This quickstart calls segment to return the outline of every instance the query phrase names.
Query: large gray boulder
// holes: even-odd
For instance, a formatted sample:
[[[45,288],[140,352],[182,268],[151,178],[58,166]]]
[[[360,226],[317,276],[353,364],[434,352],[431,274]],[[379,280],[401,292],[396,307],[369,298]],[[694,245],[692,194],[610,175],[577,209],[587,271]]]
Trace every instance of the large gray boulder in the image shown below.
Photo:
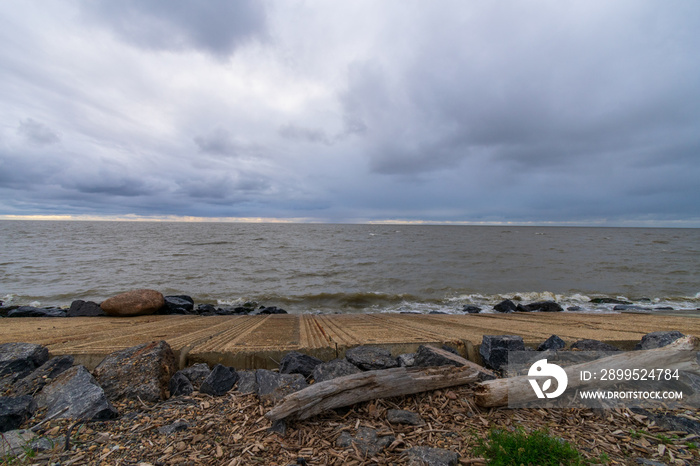
[[[522,337],[513,335],[484,335],[482,339],[482,343],[479,351],[487,367],[498,371],[508,363],[508,351],[524,351],[525,347]]]
[[[108,419],[116,417],[118,413],[108,400],[103,390],[83,365],[73,367],[62,373],[50,383],[44,387],[40,394],[35,398],[38,408],[47,408],[46,416],[50,417],[62,412],[57,418],[80,419]]]
[[[105,314],[100,305],[94,302],[90,301],[76,300],[72,302],[67,314],[68,317],[87,317],[104,316]]]
[[[635,346],[635,350],[644,350],[660,348],[668,345],[680,338],[686,336],[679,331],[658,331],[656,332],[652,332],[643,336],[640,342]]]
[[[315,367],[312,374],[313,379],[316,383],[325,381],[340,377],[354,374],[362,372],[358,367],[344,359],[337,359],[320,364]]]
[[[67,355],[54,357],[50,359],[27,376],[16,381],[12,387],[12,392],[16,395],[33,395],[39,392],[44,386],[63,372],[72,367],[74,360],[73,356]]]
[[[228,392],[235,384],[238,379],[238,375],[235,370],[219,364],[217,364],[212,370],[207,378],[202,383],[199,392],[215,396],[221,396]]]
[[[0,397],[0,432],[5,432],[18,429],[23,422],[33,415],[36,406],[32,397],[28,395],[13,397]]]
[[[390,351],[385,349],[373,346],[359,346],[348,350],[347,349],[345,356],[347,360],[358,367],[363,370],[380,370],[398,367],[398,363],[396,359],[392,357]]]
[[[315,357],[303,354],[296,351],[291,351],[283,357],[280,363],[279,372],[285,374],[300,374],[307,378],[311,376],[315,367],[323,362],[323,361]]]
[[[277,401],[289,394],[300,390],[307,387],[308,385],[303,375],[299,374],[281,374],[264,369],[258,369],[256,372],[256,381],[258,385],[258,395],[263,399]]]
[[[201,385],[211,372],[211,370],[206,363],[198,363],[193,365],[179,371],[183,375],[190,381],[194,389],[198,391]]]
[[[25,377],[47,361],[49,357],[48,349],[38,344],[24,343],[6,343],[0,345],[0,389],[5,388],[19,379]]]

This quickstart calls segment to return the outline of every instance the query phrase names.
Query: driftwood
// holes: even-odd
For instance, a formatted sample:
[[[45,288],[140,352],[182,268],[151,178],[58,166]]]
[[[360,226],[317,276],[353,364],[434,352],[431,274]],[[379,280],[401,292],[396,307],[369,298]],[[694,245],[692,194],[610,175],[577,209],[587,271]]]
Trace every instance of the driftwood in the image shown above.
[[[278,405],[264,415],[273,422],[290,417],[301,419],[307,419],[324,411],[374,399],[405,395],[477,382],[483,380],[484,369],[477,365],[478,369],[470,365],[461,367],[448,366],[432,367],[402,367],[383,370],[376,370],[345,376],[314,384],[304,389],[289,395]]]
[[[600,374],[603,369],[656,368],[663,368],[696,371],[700,369],[694,351],[698,350],[700,341],[697,337],[687,336],[679,339],[667,346],[656,349],[626,352],[592,361],[563,368],[568,378],[568,389],[580,388],[591,381],[581,381],[579,375],[582,370]],[[526,375],[500,379],[490,380],[479,383],[475,386],[475,403],[483,407],[507,406],[509,397],[520,402],[534,401],[538,399],[529,382],[530,376]],[[595,383],[595,388],[603,388],[620,382],[618,381],[603,381],[598,379]]]

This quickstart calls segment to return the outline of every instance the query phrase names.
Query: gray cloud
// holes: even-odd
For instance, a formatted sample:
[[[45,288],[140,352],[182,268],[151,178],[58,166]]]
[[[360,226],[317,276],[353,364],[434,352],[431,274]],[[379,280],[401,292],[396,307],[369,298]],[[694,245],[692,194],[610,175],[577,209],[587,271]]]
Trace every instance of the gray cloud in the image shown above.
[[[32,119],[28,117],[28,119],[20,121],[19,127],[17,129],[17,133],[24,137],[28,141],[34,144],[41,145],[48,145],[56,143],[60,141],[60,137],[52,130],[47,126]]]

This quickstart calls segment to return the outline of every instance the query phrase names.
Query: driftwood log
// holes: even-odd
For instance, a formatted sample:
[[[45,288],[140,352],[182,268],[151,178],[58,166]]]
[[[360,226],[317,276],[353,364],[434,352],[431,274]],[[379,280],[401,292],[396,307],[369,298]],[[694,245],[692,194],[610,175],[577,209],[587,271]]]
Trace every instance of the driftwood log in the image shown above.
[[[626,352],[592,361],[563,368],[568,378],[568,389],[580,388],[585,382],[580,380],[579,375],[582,370],[600,374],[602,369],[655,368],[663,368],[685,370],[698,372],[700,370],[695,352],[700,348],[700,340],[692,336],[687,336],[679,339],[667,346],[656,349]],[[485,407],[507,406],[509,397],[520,402],[534,401],[538,399],[528,380],[529,375],[484,381],[475,385],[475,401],[477,405]],[[620,382],[596,380],[596,388],[603,388]]]
[[[304,389],[289,395],[278,405],[264,415],[273,422],[290,417],[301,419],[307,419],[326,410],[342,407],[369,400],[410,394],[472,383],[482,380],[485,374],[480,366],[458,366],[397,368],[369,371],[337,378],[314,384]]]

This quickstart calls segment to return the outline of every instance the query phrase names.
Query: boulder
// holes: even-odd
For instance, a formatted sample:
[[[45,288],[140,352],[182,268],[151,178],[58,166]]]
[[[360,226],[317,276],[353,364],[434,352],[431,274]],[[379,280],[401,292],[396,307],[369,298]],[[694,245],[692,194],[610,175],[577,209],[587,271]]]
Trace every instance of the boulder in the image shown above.
[[[415,359],[416,353],[404,353],[406,354],[402,354],[397,357],[397,363],[398,361],[400,367],[412,367],[416,365]]]
[[[148,315],[153,314],[162,308],[165,303],[163,295],[158,291],[146,289],[140,289],[119,294],[108,299],[101,304],[101,307],[106,314],[110,316],[131,316]]]
[[[395,437],[390,435],[386,436],[378,436],[377,430],[367,427],[359,427],[354,437],[347,431],[342,432],[336,441],[336,446],[343,448],[356,448],[363,457],[373,457],[395,441]]]
[[[546,340],[538,346],[537,351],[559,350],[565,348],[566,344],[561,338],[556,335],[552,335]]]
[[[660,348],[666,346],[680,338],[685,336],[679,331],[658,331],[656,332],[652,332],[642,337],[641,341],[635,346],[635,350],[644,350]]]
[[[6,343],[0,345],[0,386],[8,385],[13,383],[17,380],[26,376],[43,364],[48,360],[48,349],[38,344],[24,343]]]
[[[211,370],[206,363],[198,363],[193,365],[179,371],[183,375],[190,381],[192,385],[195,390],[200,390],[201,385],[211,372]]]
[[[602,351],[604,352],[621,351],[620,349],[616,347],[598,340],[587,339],[583,339],[576,342],[571,345],[570,349],[573,349],[581,351]]]
[[[278,401],[289,394],[300,390],[308,386],[304,377],[300,374],[280,374],[264,369],[258,369],[256,372],[256,381],[258,385],[258,394],[262,399]]]
[[[98,303],[90,301],[76,300],[71,303],[70,309],[66,312],[68,317],[85,317],[102,316],[106,315]]]
[[[505,300],[495,305],[493,309],[498,312],[505,313],[510,313],[516,311],[517,307],[511,300]]]
[[[517,311],[524,312],[560,312],[564,309],[557,303],[553,301],[542,301],[525,305],[519,304],[516,308]]]
[[[466,305],[462,308],[462,312],[472,314],[479,313],[481,312],[481,308],[477,306],[471,305]]]
[[[457,466],[459,463],[460,455],[457,453],[449,450],[424,446],[419,446],[405,450],[405,454],[408,460],[407,465],[410,466]]]
[[[178,295],[174,296],[164,296],[164,302],[165,306],[162,310],[163,313],[168,314],[190,314],[194,313],[194,300],[190,296],[184,295]]]
[[[380,370],[398,367],[398,363],[396,359],[392,357],[390,351],[382,348],[371,346],[359,346],[354,348],[347,350],[345,355],[348,361],[363,370]]]
[[[74,360],[73,356],[67,355],[52,358],[24,378],[17,380],[12,387],[12,392],[16,395],[33,395],[39,392],[44,386],[63,372],[73,366]]]
[[[312,374],[315,367],[323,362],[323,361],[315,357],[303,354],[296,351],[291,351],[282,358],[279,368],[279,372],[285,374],[291,374],[298,373],[308,378]]]
[[[387,412],[387,421],[392,424],[404,424],[417,426],[421,426],[425,425],[425,421],[423,419],[419,414],[411,411],[394,409],[389,409]]]
[[[641,306],[637,305],[629,304],[618,304],[613,307],[613,310],[618,311],[651,311],[654,310],[650,307]]]
[[[315,367],[312,373],[312,377],[316,383],[321,382],[339,377],[353,374],[361,372],[361,371],[358,367],[344,359],[336,359],[331,361],[320,364]]]
[[[258,393],[258,386],[256,378],[256,372],[252,370],[242,370],[237,372],[239,377],[236,390],[241,394],[247,394]]]
[[[465,366],[466,360],[457,354],[456,354],[443,348],[436,348],[429,345],[420,345],[415,354],[415,365],[423,367],[435,366],[452,365],[458,367]]]
[[[168,389],[171,396],[186,396],[191,395],[194,391],[193,385],[189,379],[184,375],[183,375],[182,371],[177,371],[170,380],[168,385]]]
[[[289,314],[286,310],[273,306],[266,307],[262,307],[249,313],[248,315],[259,315],[280,314]]]
[[[169,345],[164,341],[146,343],[109,354],[95,369],[93,373],[97,381],[103,388],[107,397],[111,400],[129,399],[155,402],[161,399],[165,399],[169,381],[176,371],[176,363],[174,355]]]
[[[36,407],[32,396],[26,395],[13,397],[0,397],[0,432],[5,432],[18,429],[23,422],[32,416]]]
[[[29,451],[37,452],[52,449],[54,446],[52,442],[45,438],[39,437],[33,432],[28,430],[14,430],[5,432],[1,437],[0,446],[0,459],[3,461],[2,464],[15,464],[13,458]]]
[[[7,313],[7,317],[66,317],[66,311],[60,309],[54,308],[38,308],[30,306],[21,306],[17,308],[12,310]]]
[[[116,417],[118,413],[108,400],[103,390],[97,383],[95,379],[84,366],[79,365],[71,368],[61,374],[50,383],[46,385],[36,398],[37,408],[47,408],[46,416],[53,416],[67,408],[58,418],[79,419],[110,419]]]
[[[218,309],[213,305],[211,304],[198,304],[196,310],[197,313],[201,315],[216,315]]]
[[[479,351],[487,367],[495,370],[499,370],[508,363],[508,351],[525,351],[524,342],[522,337],[513,335],[484,335],[482,339],[482,343]]]
[[[235,384],[238,379],[238,375],[235,370],[219,364],[217,364],[211,371],[208,377],[203,381],[199,390],[200,392],[214,396],[221,396],[228,392]]]
[[[614,298],[609,298],[604,297],[600,298],[592,298],[589,303],[602,304],[632,304],[631,302]]]

